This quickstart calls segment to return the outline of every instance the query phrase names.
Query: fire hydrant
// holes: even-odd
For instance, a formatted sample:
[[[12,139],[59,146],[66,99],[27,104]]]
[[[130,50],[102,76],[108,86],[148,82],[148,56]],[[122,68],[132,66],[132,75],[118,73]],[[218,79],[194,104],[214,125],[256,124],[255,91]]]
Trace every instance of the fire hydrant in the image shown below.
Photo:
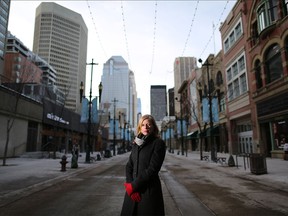
[[[61,164],[61,171],[66,171],[66,165],[68,162],[67,163],[67,159],[66,155],[63,155],[60,162]]]

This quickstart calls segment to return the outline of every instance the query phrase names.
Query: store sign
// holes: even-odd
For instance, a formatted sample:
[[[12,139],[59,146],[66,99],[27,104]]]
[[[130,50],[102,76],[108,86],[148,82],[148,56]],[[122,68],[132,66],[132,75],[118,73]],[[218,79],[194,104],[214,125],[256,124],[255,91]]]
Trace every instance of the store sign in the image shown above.
[[[55,115],[52,113],[47,113],[47,118],[53,120],[64,124],[69,125],[69,123],[70,122],[66,121],[60,117],[56,115]]]

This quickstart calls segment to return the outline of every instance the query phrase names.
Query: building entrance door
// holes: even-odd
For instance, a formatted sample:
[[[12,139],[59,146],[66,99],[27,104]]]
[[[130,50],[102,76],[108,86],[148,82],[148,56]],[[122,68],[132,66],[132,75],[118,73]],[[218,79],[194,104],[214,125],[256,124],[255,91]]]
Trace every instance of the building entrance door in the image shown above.
[[[238,144],[239,148],[239,152],[242,153],[253,153],[253,148],[252,135],[252,131],[244,131],[246,132],[242,132],[238,134],[238,139],[239,143]]]

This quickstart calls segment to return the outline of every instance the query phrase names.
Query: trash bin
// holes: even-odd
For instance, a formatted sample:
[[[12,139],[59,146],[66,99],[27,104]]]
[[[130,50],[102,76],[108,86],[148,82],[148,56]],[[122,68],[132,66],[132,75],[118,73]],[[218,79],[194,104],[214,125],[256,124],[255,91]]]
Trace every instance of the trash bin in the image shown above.
[[[267,170],[266,157],[264,155],[256,153],[253,153],[249,155],[250,161],[250,169],[251,173],[256,174],[267,174]]]

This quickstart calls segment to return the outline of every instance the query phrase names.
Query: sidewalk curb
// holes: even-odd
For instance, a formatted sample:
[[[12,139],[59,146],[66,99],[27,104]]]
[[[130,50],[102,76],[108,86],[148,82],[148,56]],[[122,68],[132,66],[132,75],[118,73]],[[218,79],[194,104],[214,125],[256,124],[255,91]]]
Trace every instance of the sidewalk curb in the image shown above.
[[[12,202],[16,201],[39,191],[43,190],[56,184],[60,182],[88,171],[100,165],[99,163],[95,164],[91,164],[89,167],[77,168],[71,172],[66,172],[65,175],[55,177],[32,185],[25,188],[20,189],[13,191],[1,196],[0,199],[0,207],[2,207]]]
[[[242,169],[241,170],[241,165],[238,164],[239,168],[238,169],[235,165],[234,167],[229,167],[227,163],[221,164],[222,163],[217,163],[210,161],[206,161],[194,158],[188,155],[188,157],[185,157],[177,155],[171,154],[171,156],[178,157],[187,160],[191,160],[196,163],[197,163],[202,166],[210,167],[214,167],[217,171],[227,173],[225,174],[230,175],[243,179],[256,182],[259,184],[266,186],[271,187],[275,189],[283,191],[288,192],[287,181],[288,183],[288,177],[286,183],[280,181],[267,179],[262,177],[269,174],[269,169],[267,173],[268,174],[263,174],[259,175],[253,174],[250,172],[250,168],[247,168],[247,171]]]

